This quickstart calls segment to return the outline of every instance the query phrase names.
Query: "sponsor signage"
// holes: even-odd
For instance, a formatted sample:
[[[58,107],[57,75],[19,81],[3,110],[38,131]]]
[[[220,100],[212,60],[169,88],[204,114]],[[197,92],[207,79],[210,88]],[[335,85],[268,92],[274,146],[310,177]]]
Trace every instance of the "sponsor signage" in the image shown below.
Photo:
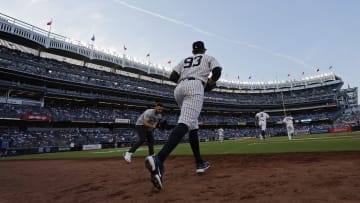
[[[101,147],[102,149],[101,144],[94,144],[90,145],[83,145],[83,150],[92,150],[101,149]]]
[[[247,123],[245,122],[237,122],[237,125],[242,126],[246,126]]]
[[[21,118],[21,119],[26,120],[31,120],[46,121],[50,121],[52,120],[52,116],[39,114],[32,114],[26,113],[22,115]]]
[[[115,121],[115,123],[128,124],[130,124],[130,119],[124,119],[116,118]]]
[[[330,131],[327,129],[311,129],[310,132],[310,134],[318,134],[327,133]]]
[[[330,127],[329,132],[333,133],[340,132],[351,132],[352,130],[352,128],[348,126],[344,126],[344,127],[331,128]]]
[[[70,151],[71,150],[70,147],[59,147],[58,150],[59,152],[66,151]]]

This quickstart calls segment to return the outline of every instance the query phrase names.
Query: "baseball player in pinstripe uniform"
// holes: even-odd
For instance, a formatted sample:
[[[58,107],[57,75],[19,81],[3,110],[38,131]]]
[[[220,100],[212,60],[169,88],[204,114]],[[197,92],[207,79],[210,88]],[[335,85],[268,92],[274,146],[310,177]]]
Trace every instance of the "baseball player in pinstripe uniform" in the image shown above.
[[[270,116],[265,112],[261,108],[260,112],[255,115],[255,120],[256,118],[255,124],[259,126],[260,126],[261,130],[260,139],[265,139],[266,125],[267,120]]]
[[[283,120],[283,123],[287,124],[286,125],[288,135],[288,139],[291,140],[293,135],[294,135],[294,128],[293,121],[293,117],[289,115],[290,116],[286,116]]]
[[[219,134],[218,140],[221,142],[225,141],[224,140],[224,132],[223,128],[219,128],[218,131],[218,136]]]
[[[134,152],[147,140],[149,151],[149,155],[153,155],[154,153],[154,144],[153,129],[155,129],[157,124],[162,117],[161,113],[163,109],[163,105],[161,103],[157,103],[154,109],[148,109],[143,112],[138,118],[135,127],[138,139],[136,143],[125,153],[124,158],[126,162],[131,163],[131,157]]]
[[[213,57],[205,54],[206,50],[203,41],[197,41],[192,44],[193,52],[192,50],[193,55],[182,60],[178,65],[174,67],[169,79],[177,84],[174,93],[175,99],[178,105],[181,110],[177,125],[171,133],[167,142],[157,155],[145,157],[145,165],[151,175],[151,180],[154,186],[157,190],[161,190],[163,187],[163,163],[172,151],[178,144],[185,134],[189,132],[189,140],[196,162],[196,173],[203,173],[210,167],[209,163],[203,160],[200,155],[198,133],[198,118],[202,108],[204,97],[204,90],[209,91],[216,86],[216,81],[220,78],[222,69],[217,60]],[[211,73],[211,77],[209,78],[210,73]]]

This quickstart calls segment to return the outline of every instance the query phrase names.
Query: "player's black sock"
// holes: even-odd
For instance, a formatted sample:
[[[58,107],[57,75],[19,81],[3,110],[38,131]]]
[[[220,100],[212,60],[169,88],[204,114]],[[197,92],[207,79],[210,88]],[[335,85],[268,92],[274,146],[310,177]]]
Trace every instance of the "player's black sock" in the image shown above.
[[[264,130],[261,132],[262,134],[263,139],[265,139],[265,131]]]
[[[158,159],[162,162],[166,161],[165,160],[169,155],[172,151],[178,144],[184,136],[188,131],[188,127],[184,124],[183,123],[179,123],[175,128],[170,135],[168,140],[166,143],[157,155]]]
[[[200,151],[198,135],[198,129],[194,129],[196,130],[191,130],[189,133],[189,140],[191,147],[192,150],[195,158],[196,163],[202,163],[203,161],[200,155]]]

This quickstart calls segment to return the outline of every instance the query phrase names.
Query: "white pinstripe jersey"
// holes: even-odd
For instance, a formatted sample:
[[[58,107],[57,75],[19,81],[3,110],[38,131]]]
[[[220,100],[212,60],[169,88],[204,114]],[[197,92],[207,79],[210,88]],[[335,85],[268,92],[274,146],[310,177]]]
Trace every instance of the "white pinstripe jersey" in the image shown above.
[[[206,83],[208,79],[210,72],[216,67],[221,67],[221,66],[217,60],[213,57],[205,54],[197,54],[192,56],[191,56],[184,59],[176,66],[172,69],[175,71],[180,75],[178,82],[185,78],[190,78],[190,77],[198,79]]]
[[[263,122],[266,123],[266,120],[270,117],[267,113],[263,112],[258,112],[260,113],[257,113],[255,117],[257,117],[259,122]]]
[[[220,65],[214,57],[204,54],[198,54],[191,56],[184,59],[176,66],[172,69],[180,75],[177,86],[174,91],[175,99],[177,103],[181,110],[179,118],[178,123],[183,123],[188,126],[189,130],[198,129],[198,118],[200,114],[202,108],[204,97],[204,87],[202,83],[206,83],[211,72],[215,67],[221,67]],[[183,80],[187,78],[194,78],[198,80]]]
[[[283,122],[286,123],[286,126],[289,126],[293,125],[293,117],[289,116],[285,117],[283,120]]]

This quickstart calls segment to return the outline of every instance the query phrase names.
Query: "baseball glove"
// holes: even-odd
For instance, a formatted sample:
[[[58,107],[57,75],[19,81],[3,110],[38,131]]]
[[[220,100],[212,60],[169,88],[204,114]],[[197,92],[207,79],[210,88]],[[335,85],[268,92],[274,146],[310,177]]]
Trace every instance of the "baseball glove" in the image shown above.
[[[211,91],[212,90],[216,87],[216,82],[215,82],[212,84],[211,84],[208,82],[205,87],[204,91],[207,92]]]
[[[167,120],[163,119],[161,120],[157,123],[157,127],[159,130],[163,130],[168,129],[169,126],[168,125]]]

